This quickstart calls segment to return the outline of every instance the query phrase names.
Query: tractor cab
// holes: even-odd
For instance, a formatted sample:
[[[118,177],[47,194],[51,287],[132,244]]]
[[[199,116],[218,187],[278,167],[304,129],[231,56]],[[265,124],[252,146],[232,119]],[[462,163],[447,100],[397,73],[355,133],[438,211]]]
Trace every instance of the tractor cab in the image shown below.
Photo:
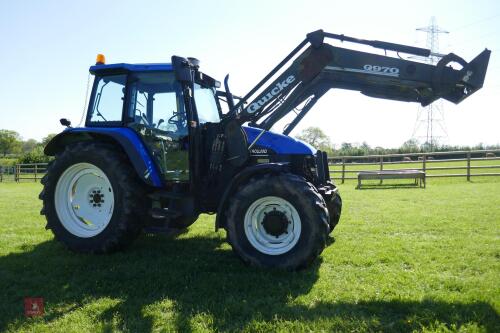
[[[215,87],[201,81],[193,83],[193,99],[196,106],[195,112],[186,108],[186,103],[191,103],[184,94],[183,87],[176,77],[170,64],[113,64],[107,65],[100,63],[90,68],[90,72],[95,75],[92,91],[85,124],[87,128],[118,128],[123,127],[131,129],[140,136],[150,154],[163,182],[175,181],[180,182],[189,182],[189,145],[190,127],[211,123],[219,123],[221,118],[221,111],[215,95]]]
[[[194,183],[197,188],[202,182],[217,186],[220,172],[209,172],[224,164],[223,160],[216,161],[218,154],[212,151],[211,143],[222,133],[228,138],[226,148],[229,150],[231,165],[241,167],[247,162],[251,165],[267,163],[288,162],[283,156],[300,156],[293,160],[301,161],[304,156],[312,157],[317,149],[288,136],[261,130],[255,127],[224,123],[225,116],[222,112],[221,101],[226,103],[229,94],[215,89],[220,86],[217,81],[198,70],[199,62],[193,75],[189,75],[189,80],[183,80],[182,70],[170,64],[104,64],[103,61],[91,67],[89,72],[95,76],[85,124],[87,129],[114,129],[120,131],[131,130],[138,134],[152,160],[152,173],[157,173],[162,184],[181,183]],[[189,57],[190,67],[193,59]],[[221,187],[226,183],[223,179]],[[220,187],[217,192],[224,191]]]

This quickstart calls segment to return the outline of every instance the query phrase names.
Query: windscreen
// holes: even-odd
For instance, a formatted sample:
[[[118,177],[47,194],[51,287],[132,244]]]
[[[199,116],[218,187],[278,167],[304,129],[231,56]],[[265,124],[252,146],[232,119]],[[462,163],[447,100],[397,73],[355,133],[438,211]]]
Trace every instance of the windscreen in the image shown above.
[[[200,124],[207,123],[207,122],[214,123],[218,123],[220,120],[220,116],[218,108],[216,102],[215,89],[202,87],[201,85],[195,83],[194,88],[194,97],[199,120]]]

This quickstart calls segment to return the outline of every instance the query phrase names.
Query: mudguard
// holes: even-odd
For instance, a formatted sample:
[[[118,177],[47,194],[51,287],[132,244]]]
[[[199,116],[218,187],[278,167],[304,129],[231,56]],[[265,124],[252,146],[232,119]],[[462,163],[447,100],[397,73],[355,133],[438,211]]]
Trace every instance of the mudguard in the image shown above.
[[[215,230],[217,231],[220,227],[224,227],[225,223],[225,211],[227,207],[227,203],[228,199],[235,190],[242,184],[252,177],[259,174],[270,173],[278,173],[287,171],[289,167],[288,163],[266,163],[252,166],[244,169],[234,176],[231,181],[226,188],[222,196],[218,206],[215,224]]]
[[[69,128],[55,136],[47,145],[44,150],[45,155],[53,156],[62,151],[69,144],[85,141],[98,141],[111,142],[120,146],[124,151],[130,160],[140,179],[150,186],[158,187],[162,187],[162,183],[158,168],[150,156],[149,152],[144,144],[137,134],[132,129],[124,127],[103,127],[101,128]]]

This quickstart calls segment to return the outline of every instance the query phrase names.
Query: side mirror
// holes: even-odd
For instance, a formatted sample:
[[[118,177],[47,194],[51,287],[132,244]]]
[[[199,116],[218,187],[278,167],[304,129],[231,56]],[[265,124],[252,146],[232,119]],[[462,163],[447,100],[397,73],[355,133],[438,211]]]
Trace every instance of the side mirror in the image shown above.
[[[69,120],[65,118],[61,118],[60,120],[60,124],[69,128],[70,126],[71,128],[71,121],[69,121]]]

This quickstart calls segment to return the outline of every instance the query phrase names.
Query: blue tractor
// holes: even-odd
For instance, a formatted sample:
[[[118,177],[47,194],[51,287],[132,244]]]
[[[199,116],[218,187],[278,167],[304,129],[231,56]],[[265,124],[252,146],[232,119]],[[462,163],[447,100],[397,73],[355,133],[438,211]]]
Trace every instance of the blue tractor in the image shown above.
[[[45,153],[55,157],[42,181],[44,187],[40,197],[43,202],[42,212],[56,239],[73,251],[88,253],[107,253],[127,247],[142,232],[166,232],[186,229],[203,213],[216,213],[215,228],[225,228],[230,246],[245,263],[263,267],[276,267],[291,270],[306,267],[321,253],[340,218],[342,202],[337,189],[330,179],[327,154],[288,135],[319,99],[331,88],[355,90],[372,97],[419,103],[425,106],[440,98],[458,103],[482,87],[491,51],[485,50],[469,63],[454,54],[440,55],[441,60],[435,65],[337,47],[323,42],[326,37],[368,45],[386,50],[428,57],[433,55],[426,49],[378,41],[363,40],[319,31],[311,33],[275,68],[244,97],[237,97],[229,91],[227,76],[222,91],[218,81],[200,71],[198,59],[173,56],[170,64],[106,64],[102,55],[90,70],[94,80],[84,127],[72,128],[68,120],[60,119],[67,128],[46,145]],[[293,116],[281,135],[269,130],[288,114]]]

